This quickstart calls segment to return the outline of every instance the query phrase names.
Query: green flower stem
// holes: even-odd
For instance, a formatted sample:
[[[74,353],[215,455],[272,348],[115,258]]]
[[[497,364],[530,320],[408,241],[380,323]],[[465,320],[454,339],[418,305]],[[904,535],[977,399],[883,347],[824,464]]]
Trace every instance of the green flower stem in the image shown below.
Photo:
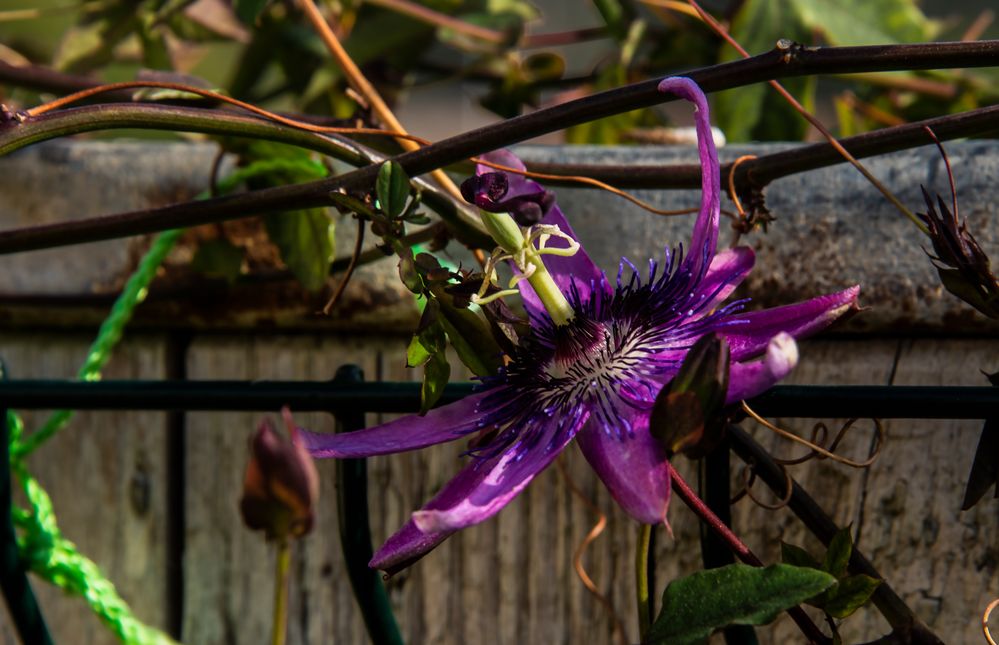
[[[573,318],[574,313],[570,304],[548,271],[536,249],[526,240],[520,227],[509,214],[480,211],[482,221],[486,229],[498,245],[515,258],[524,252],[524,259],[536,268],[527,279],[556,325],[565,325]]]
[[[274,586],[274,599],[272,636],[271,641],[272,645],[285,645],[287,632],[289,573],[290,569],[290,543],[287,538],[283,538],[278,541],[277,546]]]
[[[646,524],[641,524],[638,533],[636,548],[635,570],[636,582],[636,595],[640,634],[643,641],[652,623],[652,606],[648,579],[649,550],[653,526]]]

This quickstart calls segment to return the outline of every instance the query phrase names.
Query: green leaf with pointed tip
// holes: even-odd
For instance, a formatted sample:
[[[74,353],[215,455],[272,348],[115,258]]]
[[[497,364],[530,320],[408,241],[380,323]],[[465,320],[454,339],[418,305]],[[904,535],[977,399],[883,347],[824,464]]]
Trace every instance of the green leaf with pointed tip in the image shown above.
[[[802,548],[782,541],[781,544],[781,559],[783,563],[801,567],[807,567],[821,570],[822,567],[818,560]]]
[[[846,573],[853,546],[852,539],[851,528],[848,526],[839,529],[830,541],[823,562],[822,569],[837,578],[843,577]]]
[[[308,291],[316,291],[324,285],[327,279],[332,251],[330,228],[335,225],[324,209],[320,208],[271,214],[264,217],[265,227],[272,242],[279,248],[282,259],[298,280]]]
[[[466,308],[455,307],[452,295],[445,292],[442,287],[435,286],[431,289],[441,305],[441,322],[453,347],[461,360],[476,376],[491,376],[496,374],[502,364],[502,349],[493,337],[487,321],[477,314]]]
[[[733,624],[759,625],[769,623],[781,612],[800,603],[832,586],[836,580],[827,573],[813,569],[780,564],[759,568],[741,564],[733,564],[696,573],[674,581],[664,591],[661,610],[645,641],[657,645],[685,645],[699,643],[708,638],[714,630]]]
[[[424,365],[431,358],[432,354],[422,343],[419,335],[414,335],[411,340],[407,350],[407,366],[412,368]]]
[[[861,574],[845,577],[835,586],[827,592],[825,603],[820,607],[834,618],[841,619],[848,617],[867,602],[880,584],[880,580]]]
[[[424,367],[424,378],[421,390],[421,414],[425,413],[433,407],[440,398],[447,383],[450,375],[450,366],[443,351],[431,355]]]
[[[399,216],[405,211],[410,191],[409,177],[398,163],[391,161],[386,161],[379,169],[376,184],[376,193],[381,211],[394,218]]]

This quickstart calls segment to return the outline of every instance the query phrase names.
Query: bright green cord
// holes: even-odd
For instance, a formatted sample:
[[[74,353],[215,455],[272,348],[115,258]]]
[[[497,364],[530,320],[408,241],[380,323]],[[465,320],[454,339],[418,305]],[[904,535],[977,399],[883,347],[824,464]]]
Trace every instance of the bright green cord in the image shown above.
[[[59,529],[49,496],[28,470],[24,460],[28,455],[63,428],[72,416],[72,411],[61,410],[53,413],[42,428],[25,438],[23,422],[15,412],[8,412],[11,469],[26,494],[29,510],[13,508],[13,521],[22,533],[18,540],[21,557],[29,569],[45,580],[71,594],[83,597],[94,612],[119,640],[128,645],[165,645],[176,643],[169,636],[140,622],[94,562],[79,552],[73,543],[63,537]],[[110,357],[135,309],[145,298],[158,269],[184,231],[176,229],[160,233],[129,279],[100,328],[78,373],[78,380],[96,381]],[[235,171],[219,183],[219,192],[228,193],[248,179],[283,170],[304,171],[325,177],[326,171],[321,163],[305,160],[276,159],[258,161]],[[206,198],[209,194],[203,193],[198,199]]]

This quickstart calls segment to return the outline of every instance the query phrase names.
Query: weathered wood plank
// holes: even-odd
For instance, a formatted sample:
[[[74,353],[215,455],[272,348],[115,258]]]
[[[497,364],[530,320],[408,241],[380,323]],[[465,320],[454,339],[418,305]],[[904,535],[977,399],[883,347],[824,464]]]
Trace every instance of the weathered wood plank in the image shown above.
[[[960,512],[964,488],[982,425],[981,421],[927,420],[901,420],[886,422],[888,437],[884,457],[870,472],[857,529],[861,544],[913,609],[948,643],[976,643],[982,640],[980,617],[987,603],[996,596],[999,585],[999,515],[996,502],[988,494],[974,509]],[[900,385],[987,385],[980,370],[995,371],[999,363],[999,346],[994,339],[966,340],[926,340],[904,341],[894,382]]]
[[[170,525],[167,504],[168,477],[166,414],[151,412],[90,412],[77,414],[68,427],[42,447],[30,458],[30,467],[50,495],[62,533],[100,566],[141,620],[164,629],[169,619],[168,580],[179,563],[169,561],[167,538]],[[5,333],[0,339],[0,353],[14,378],[72,378],[85,356],[91,337],[81,334],[56,337],[47,334]],[[73,598],[32,576],[31,580],[55,642],[88,645],[117,643],[80,598]],[[158,379],[165,377],[165,344],[161,336],[141,337],[124,342],[104,373],[107,378]],[[37,428],[47,417],[47,411],[24,412],[27,430]],[[3,617],[0,632],[13,643],[12,626]]]

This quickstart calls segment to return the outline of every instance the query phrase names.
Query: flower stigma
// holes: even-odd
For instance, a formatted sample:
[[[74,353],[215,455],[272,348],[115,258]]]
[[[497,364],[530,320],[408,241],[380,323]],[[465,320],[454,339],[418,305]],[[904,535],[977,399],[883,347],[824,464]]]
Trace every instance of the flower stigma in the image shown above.
[[[539,224],[523,228],[507,213],[480,212],[484,225],[499,247],[493,251],[484,268],[485,277],[479,292],[472,297],[472,302],[481,305],[506,296],[518,294],[516,286],[521,280],[527,280],[535,292],[554,323],[558,326],[567,325],[574,317],[573,308],[541,260],[542,255],[573,256],[579,251],[580,244],[556,225]],[[494,294],[486,295],[490,285],[496,282],[496,267],[505,260],[514,263],[516,271],[507,288]],[[553,238],[561,239],[568,243],[567,247],[552,247],[547,244]]]

